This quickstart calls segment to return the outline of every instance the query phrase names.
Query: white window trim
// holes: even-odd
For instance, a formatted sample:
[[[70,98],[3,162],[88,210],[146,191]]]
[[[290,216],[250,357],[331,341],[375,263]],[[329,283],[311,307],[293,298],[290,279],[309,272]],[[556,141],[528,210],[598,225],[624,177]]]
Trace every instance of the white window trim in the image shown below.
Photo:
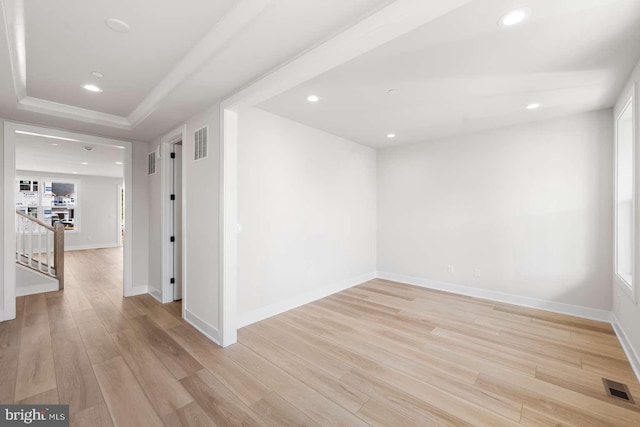
[[[635,85],[631,89],[626,101],[619,110],[615,116],[614,127],[614,251],[613,268],[614,282],[633,302],[637,302],[636,269],[637,262],[636,255],[638,254],[637,247],[638,240],[636,234],[637,190],[636,182],[638,174],[636,173],[637,161],[636,136]],[[632,283],[630,284],[617,273],[618,253],[618,205],[617,201],[618,183],[618,122],[621,116],[630,105],[632,109],[632,156],[633,160],[632,177],[632,192],[633,196],[631,229],[632,239],[632,264],[631,268],[632,272]]]

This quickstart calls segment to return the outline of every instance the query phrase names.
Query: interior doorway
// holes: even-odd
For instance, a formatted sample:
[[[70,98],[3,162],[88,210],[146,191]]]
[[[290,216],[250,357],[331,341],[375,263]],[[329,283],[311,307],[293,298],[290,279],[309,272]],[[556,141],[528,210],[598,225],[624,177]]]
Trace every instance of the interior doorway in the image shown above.
[[[14,219],[20,209],[46,224],[62,223],[65,227],[65,256],[69,249],[94,251],[99,248],[120,246],[118,239],[123,229],[128,234],[118,251],[120,260],[117,275],[121,278],[117,282],[119,295],[130,296],[146,292],[146,287],[134,287],[132,277],[132,247],[128,229],[124,229],[124,224],[130,225],[133,217],[131,193],[123,190],[132,187],[132,143],[95,136],[19,123],[4,122],[3,166],[3,197],[4,201],[3,218],[3,305],[0,309],[0,321],[16,318],[16,257],[17,233]],[[47,156],[48,168],[28,163],[17,171],[16,156],[17,143],[25,144],[30,141],[32,145],[38,144],[56,151],[61,156],[59,160],[51,161],[51,156]],[[122,169],[119,179],[123,192],[116,193],[116,184],[93,176],[98,168],[110,164],[116,165]],[[101,150],[117,152],[119,157],[100,163]],[[55,183],[74,184],[73,190],[60,190],[53,196]],[[30,150],[26,160],[36,161],[45,150]],[[73,159],[66,150],[76,150],[93,157]],[[53,169],[63,166],[67,161],[75,167],[68,171]],[[26,175],[23,193],[18,179],[19,175]],[[112,211],[107,211],[104,207],[105,200],[112,204]],[[111,224],[111,228],[98,226],[100,221]],[[32,291],[25,288],[18,291],[26,295]],[[113,243],[105,246],[105,238],[110,238]],[[118,218],[123,220],[119,230],[116,224]],[[115,200],[121,201],[121,206],[116,209]],[[30,181],[30,190],[26,190],[26,181]],[[97,186],[102,186],[110,191],[103,191]],[[19,142],[28,137],[32,139]]]

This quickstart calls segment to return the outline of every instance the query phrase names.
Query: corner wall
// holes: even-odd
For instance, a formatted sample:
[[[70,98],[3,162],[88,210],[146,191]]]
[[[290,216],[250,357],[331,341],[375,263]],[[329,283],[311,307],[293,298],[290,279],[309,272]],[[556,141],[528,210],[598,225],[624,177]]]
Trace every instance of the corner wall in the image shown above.
[[[148,189],[146,177],[147,169],[147,155],[149,148],[149,144],[141,142],[132,142],[132,173],[133,189],[125,188],[125,192],[131,191],[134,205],[133,214],[133,225],[126,225],[127,231],[127,235],[132,237],[132,284],[134,288],[142,289],[147,288],[149,281],[148,275],[149,253],[149,225],[148,220],[149,212]]]
[[[638,304],[639,293],[637,288],[640,286],[638,278],[640,271],[640,171],[640,90],[640,61],[628,80],[615,105],[613,117],[617,117],[628,100],[630,95],[634,95],[634,113],[635,135],[634,147],[635,153],[635,201],[636,205],[635,216],[635,255],[634,278],[636,301],[632,300],[617,284],[613,286],[613,309],[615,326],[618,334],[634,368],[636,374],[640,379],[640,308]],[[614,246],[613,238],[610,244]],[[613,158],[610,164],[614,165]],[[612,132],[614,128],[612,124]]]
[[[163,194],[162,181],[161,176],[163,172],[162,168],[164,163],[161,159],[156,158],[156,165],[155,174],[147,175],[148,187],[149,211],[148,220],[150,232],[149,235],[149,293],[161,302],[162,298],[162,284],[164,264],[163,257],[163,241],[164,237],[162,220],[163,218],[162,211],[164,207],[162,198]],[[158,152],[161,145],[160,138],[149,144],[149,153],[154,151]]]
[[[186,121],[186,137],[183,141],[183,202],[187,208],[183,222],[186,232],[183,248],[186,263],[183,267],[186,273],[183,298],[183,310],[185,319],[214,341],[220,342],[220,312],[219,308],[220,282],[220,176],[221,170],[220,147],[220,105],[216,104],[207,110]],[[208,157],[194,161],[195,147],[194,132],[208,125]]]
[[[420,144],[384,149],[378,152],[378,270],[381,277],[548,309],[559,308],[579,315],[607,319],[611,308],[613,196],[613,127],[611,110],[603,110],[555,120],[535,123]]]
[[[364,146],[255,108],[239,111],[238,173],[238,215],[242,230],[238,236],[238,328],[247,325],[376,277],[376,150]]]

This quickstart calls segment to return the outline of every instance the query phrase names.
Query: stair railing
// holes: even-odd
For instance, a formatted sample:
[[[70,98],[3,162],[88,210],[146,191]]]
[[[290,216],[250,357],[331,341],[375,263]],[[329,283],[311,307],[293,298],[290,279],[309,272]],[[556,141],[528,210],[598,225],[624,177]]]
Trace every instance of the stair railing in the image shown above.
[[[57,279],[59,284],[59,290],[64,289],[64,225],[58,222],[51,226],[31,216],[16,210],[16,262],[19,264]]]

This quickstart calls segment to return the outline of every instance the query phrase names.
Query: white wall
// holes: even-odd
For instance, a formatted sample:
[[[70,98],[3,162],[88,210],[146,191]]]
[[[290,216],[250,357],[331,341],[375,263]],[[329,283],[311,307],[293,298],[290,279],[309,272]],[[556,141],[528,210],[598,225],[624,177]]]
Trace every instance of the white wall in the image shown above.
[[[149,235],[149,291],[155,298],[161,300],[162,296],[162,270],[163,266],[162,257],[163,252],[162,231],[162,191],[161,168],[162,162],[157,158],[156,165],[156,173],[146,176],[148,183],[148,191],[149,209],[148,220],[150,232]],[[160,144],[159,139],[149,145],[149,152],[156,150]]]
[[[184,202],[187,207],[187,212],[182,223],[187,227],[183,250],[186,254],[186,280],[184,285],[183,310],[185,318],[212,339],[219,341],[220,312],[219,307],[220,277],[220,114],[220,106],[218,104],[186,121],[186,137],[183,143],[183,174]],[[194,161],[194,131],[208,125],[208,157]]]
[[[5,216],[5,208],[0,209],[0,242],[3,242],[0,246],[0,270],[0,278],[3,282],[0,286],[0,321],[5,320],[5,303],[4,299],[5,289],[5,250],[4,233],[6,217]],[[4,138],[4,120],[0,118],[0,189],[3,195],[5,194],[4,182]],[[5,200],[4,196],[3,200]]]
[[[640,284],[639,276],[640,268],[640,212],[638,208],[640,200],[640,172],[640,163],[639,134],[638,129],[640,125],[640,91],[638,87],[640,83],[640,62],[639,62],[617,100],[614,110],[614,117],[617,117],[624,107],[630,96],[634,94],[634,116],[636,132],[636,138],[634,142],[635,156],[634,162],[636,175],[635,200],[636,205],[635,220],[635,277],[634,277],[636,301],[617,284],[613,285],[613,310],[617,323],[618,328],[621,329],[624,338],[623,345],[627,345],[628,353],[632,354],[632,364],[636,370],[636,375],[640,376],[640,308],[637,302],[638,291],[637,289]],[[611,246],[615,244],[612,239]]]
[[[424,285],[434,281],[466,286],[480,291],[494,291],[517,296],[604,310],[611,310],[613,195],[613,146],[611,109],[550,121],[542,122],[421,144],[384,149],[378,152],[378,272]],[[474,275],[474,269],[480,269],[480,278]],[[447,271],[453,265],[453,274]]]
[[[132,189],[125,188],[125,192],[132,191],[133,209],[133,224],[126,224],[126,238],[132,238],[132,284],[134,288],[143,289],[148,286],[149,280],[149,224],[148,220],[149,212],[149,200],[147,180],[147,156],[149,149],[149,144],[141,142],[134,142],[132,156]]]
[[[15,175],[19,176],[45,179],[49,178],[57,182],[78,182],[77,195],[77,215],[79,219],[79,229],[75,231],[65,231],[65,250],[105,248],[119,246],[117,224],[118,226],[117,214],[118,184],[124,183],[122,178],[103,177],[83,175],[72,175],[52,173],[41,171],[26,171],[18,170]]]
[[[243,326],[375,277],[376,255],[376,155],[375,150],[257,109],[249,109],[239,113],[239,139],[238,156],[239,178],[238,200],[239,218],[242,228],[238,243],[238,327]]]

